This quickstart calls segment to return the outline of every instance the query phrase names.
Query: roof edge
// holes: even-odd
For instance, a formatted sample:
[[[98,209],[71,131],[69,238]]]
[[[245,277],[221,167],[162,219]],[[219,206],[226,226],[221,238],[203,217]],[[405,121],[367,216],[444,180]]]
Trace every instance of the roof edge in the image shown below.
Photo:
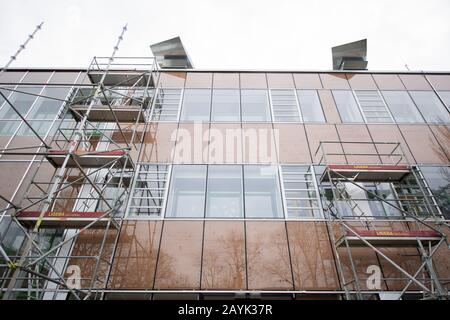
[[[170,68],[166,69],[159,69],[163,72],[203,72],[238,73],[238,72],[245,73],[333,73],[378,74],[450,74],[450,71],[438,71],[420,70],[416,71],[412,70],[318,70],[314,69],[310,70],[304,69],[300,70],[290,69],[175,69]],[[47,72],[51,71],[68,72],[87,72],[87,68],[69,68],[58,67],[54,68],[42,67],[34,67],[30,68],[24,67],[7,68],[6,72],[23,71]],[[128,71],[123,69],[117,70],[112,70],[110,71]],[[136,70],[138,71],[146,71],[144,70]],[[136,71],[134,70],[127,70],[130,71]]]

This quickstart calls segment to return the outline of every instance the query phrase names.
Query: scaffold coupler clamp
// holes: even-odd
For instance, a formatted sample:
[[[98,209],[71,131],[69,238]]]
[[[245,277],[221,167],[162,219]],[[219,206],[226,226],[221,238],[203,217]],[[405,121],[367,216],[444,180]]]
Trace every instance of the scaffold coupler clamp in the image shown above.
[[[10,260],[10,261],[7,262],[7,265],[9,269],[15,269],[19,267],[19,264],[15,263]]]

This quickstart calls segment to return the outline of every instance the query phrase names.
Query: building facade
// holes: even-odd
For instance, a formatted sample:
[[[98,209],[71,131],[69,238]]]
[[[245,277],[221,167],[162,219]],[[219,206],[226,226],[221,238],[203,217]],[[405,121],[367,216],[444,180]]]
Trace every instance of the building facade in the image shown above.
[[[0,143],[0,189],[2,214],[0,223],[2,296],[8,299],[75,299],[88,296],[93,299],[206,299],[223,298],[336,299],[411,299],[448,297],[450,274],[450,253],[446,237],[450,234],[450,72],[274,71],[159,69],[148,61],[142,70],[119,68],[103,69],[100,63],[83,70],[9,70],[1,74]]]

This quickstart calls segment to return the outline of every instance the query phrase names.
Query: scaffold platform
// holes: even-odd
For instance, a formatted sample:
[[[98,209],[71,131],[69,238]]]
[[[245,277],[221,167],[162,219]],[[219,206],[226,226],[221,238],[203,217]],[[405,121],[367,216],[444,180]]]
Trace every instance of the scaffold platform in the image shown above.
[[[383,164],[377,165],[365,165],[332,164],[328,165],[329,173],[325,172],[320,179],[324,182],[329,182],[331,175],[331,179],[335,179],[344,178],[349,179],[355,182],[386,182],[399,181],[411,172],[407,165],[387,165]]]
[[[94,223],[89,228],[105,228],[109,219],[106,217],[102,218],[107,212],[46,212],[41,220],[40,227],[49,228],[58,228],[77,229],[85,227],[91,223]],[[38,222],[41,211],[24,211],[17,214],[16,218],[24,227],[33,227]]]
[[[75,151],[70,158],[67,164],[67,167],[72,168],[76,168],[78,163],[81,167],[86,168],[97,168],[109,165],[114,163],[114,167],[122,167],[126,164],[126,168],[132,168],[132,163],[125,160],[126,151],[122,150],[116,150],[114,151],[97,151],[93,152],[81,151]],[[62,166],[67,155],[69,151],[63,150],[59,150],[51,149],[46,156],[47,160],[55,167],[60,167]]]
[[[347,241],[348,245],[354,247],[364,247],[368,245],[361,239],[363,239],[371,244],[371,245],[381,247],[418,247],[419,245],[418,241],[420,241],[424,244],[433,246],[439,243],[442,237],[440,234],[434,231],[401,231],[397,230],[389,231],[367,230],[361,230],[355,231],[357,234],[349,230],[342,236],[338,239],[336,244],[338,247],[345,246],[345,241]]]
[[[132,106],[124,105],[115,105],[110,108],[106,105],[93,105],[86,119],[91,122],[116,122],[116,120],[122,123],[132,123],[136,122],[136,120],[140,123],[145,123],[145,116],[143,112],[141,107],[133,105]],[[76,121],[80,121],[85,116],[87,111],[89,107],[88,105],[74,105],[69,108]],[[113,110],[114,114],[110,111]]]

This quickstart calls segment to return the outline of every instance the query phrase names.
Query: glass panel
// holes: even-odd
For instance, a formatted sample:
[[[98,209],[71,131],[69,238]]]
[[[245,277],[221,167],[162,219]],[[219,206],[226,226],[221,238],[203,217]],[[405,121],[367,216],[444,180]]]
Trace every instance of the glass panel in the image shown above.
[[[411,173],[404,178],[400,182],[395,183],[395,188],[398,195],[399,201],[403,209],[411,214],[419,216],[427,216],[432,214],[429,209],[427,205],[427,200],[423,191],[424,184],[421,185],[420,181]],[[416,168],[411,168],[414,170]]]
[[[178,123],[149,123],[144,139],[140,161],[145,162],[164,163],[171,162],[173,156],[172,154],[174,149],[177,131]]]
[[[196,121],[209,121],[210,117],[211,94],[211,90],[207,89],[185,89],[184,94],[182,110],[181,116],[181,120]]]
[[[322,84],[321,82],[318,74],[308,73],[299,73],[297,74],[293,74],[295,85],[297,89],[322,89]]]
[[[321,102],[324,114],[328,123],[341,123],[341,120],[332,94],[330,90],[318,90],[318,94]]]
[[[162,221],[133,221],[129,220],[124,222],[121,231],[120,240],[117,245],[113,264],[109,281],[109,286],[115,289],[152,289],[161,235],[162,225]]]
[[[246,273],[245,242],[244,221],[205,221],[204,241],[202,265],[202,289],[214,289],[218,290],[229,289],[246,289]]]
[[[94,88],[89,88],[78,87],[76,90],[72,100],[73,104],[80,105],[89,105],[95,92]]]
[[[438,93],[441,98],[446,106],[450,111],[450,91],[439,91]]]
[[[270,121],[271,119],[267,91],[265,90],[241,90],[242,115],[242,121]]]
[[[446,219],[450,219],[450,167],[420,167],[422,173],[427,183],[433,194],[436,199],[439,206]]]
[[[434,92],[430,91],[410,91],[411,96],[421,112],[427,122],[442,123],[450,123],[450,116],[448,111],[438,98]]]
[[[30,124],[33,129],[34,130],[42,137],[44,137],[51,126],[52,125],[52,121],[29,121],[28,123]],[[18,132],[17,131],[17,136],[35,136],[35,135],[29,127],[24,123],[22,123],[22,124]],[[55,127],[55,130],[52,130],[53,132],[57,129]]]
[[[213,86],[214,88],[233,89],[239,89],[239,74],[237,73],[214,73],[213,82]]]
[[[70,88],[64,87],[47,87],[43,90],[42,95],[50,98],[39,97],[32,110],[27,117],[27,119],[53,119],[57,115],[60,110],[61,106],[63,105],[64,101],[68,94]]]
[[[203,217],[204,215],[206,179],[206,165],[174,165],[172,171],[172,178],[171,180],[166,213],[166,217]]]
[[[240,76],[240,84],[241,88],[250,89],[267,88],[267,84],[266,75],[263,73],[241,73]]]
[[[16,189],[24,175],[29,164],[30,163],[24,162],[2,161],[0,163],[0,195],[7,199],[11,199]],[[19,193],[14,200],[15,203],[19,203],[20,197],[24,197],[24,193],[22,189],[22,194]],[[6,202],[2,199],[0,199],[0,208],[2,209],[6,207]]]
[[[380,90],[405,90],[405,88],[398,75],[392,74],[372,74],[373,77],[377,85]]]
[[[212,86],[212,73],[211,73],[190,72],[192,73],[187,73],[187,75],[185,85],[186,88],[211,88]]]
[[[412,100],[406,91],[383,91],[382,93],[385,100],[394,118],[397,122],[408,123],[421,122],[425,122],[414,104]]]
[[[249,290],[257,289],[264,290],[293,290],[293,283],[285,223],[278,221],[248,221],[246,225],[247,260],[248,286]]]
[[[269,88],[284,88],[282,89],[289,88],[295,88],[293,79],[292,74],[286,73],[267,73],[267,79]]]
[[[281,199],[280,187],[278,175],[278,171],[276,166],[244,166],[245,209],[246,217],[253,218],[283,218],[283,213]]]
[[[352,89],[365,90],[376,90],[377,88],[371,74],[363,74],[347,73],[346,76],[350,85]]]
[[[431,86],[429,84],[424,75],[412,74],[399,74],[399,76],[401,80],[405,86],[407,90],[432,90]]]
[[[325,122],[325,120],[322,108],[316,90],[297,90],[297,95],[299,100],[302,116],[304,122]]]
[[[310,155],[308,142],[305,131],[302,125],[297,124],[293,123],[277,123],[273,125],[274,131],[278,137],[276,140],[276,144],[278,155],[278,162],[283,163],[311,163],[311,159]]]
[[[1,86],[4,88],[0,88],[0,91],[7,99],[11,93],[12,95],[12,91],[8,89],[12,89],[15,87],[11,86]],[[0,94],[0,109],[1,107],[5,101],[5,99]],[[9,88],[7,89],[5,88]]]
[[[364,122],[357,104],[351,91],[341,90],[333,90],[332,92],[336,102],[339,113],[343,122]]]
[[[13,83],[17,83],[21,80],[25,73],[25,72],[6,71],[0,74],[0,83],[6,83],[10,84]]]
[[[324,89],[349,89],[350,87],[346,77],[345,74],[337,73],[333,73],[327,74],[321,73],[320,76]]]
[[[222,90],[213,90],[211,118],[212,121],[240,121],[240,103],[239,90],[229,90],[226,89]]]
[[[35,95],[41,91],[42,87],[19,87],[16,89],[22,92],[14,92],[13,95],[8,99],[11,103],[19,113],[23,116],[28,112],[37,97]],[[4,107],[0,111],[0,119],[20,119],[16,112],[11,108],[9,104],[5,103]]]
[[[49,81],[48,83],[53,84],[66,84],[70,85],[74,84],[74,83],[77,78],[79,73],[78,71],[74,72],[68,72],[56,71],[52,76]]]
[[[352,200],[348,201],[343,198],[337,201],[338,206],[341,211],[341,214],[345,217],[357,216],[376,217],[383,217],[401,215],[399,211],[388,205],[386,201],[398,207],[398,203],[395,197],[392,187],[389,183],[358,183],[362,188],[350,183],[345,183],[345,198]],[[373,194],[377,195],[385,200],[385,202],[378,200]],[[331,190],[327,192],[325,193],[331,192]]]
[[[450,75],[430,75],[430,74],[425,76],[429,81],[432,85],[434,89],[438,91],[443,90],[450,90]]]
[[[165,221],[163,228],[159,253],[158,257],[155,284],[155,289],[199,289],[200,285],[201,268],[203,233],[204,223],[201,221]]]
[[[423,124],[422,125],[416,124],[418,125],[407,124],[409,125],[400,125],[399,127],[402,135],[406,142],[409,149],[414,157],[414,160],[418,162],[423,164],[428,163],[447,163],[448,161],[440,146],[432,132],[428,126]]]
[[[289,246],[291,252],[292,270],[294,276],[295,290],[339,290],[339,282],[336,270],[336,267],[325,222],[287,222]]]
[[[42,84],[46,83],[49,78],[52,74],[51,72],[43,72],[31,71],[29,72],[28,72],[22,81],[22,83],[33,84]]]
[[[179,88],[184,86],[186,75],[186,73],[182,72],[162,72],[160,78],[160,83],[162,87],[172,87]]]
[[[243,204],[242,197],[243,193],[242,188],[242,166],[226,165],[209,165],[208,170],[207,196],[206,217],[223,217],[227,218],[232,217],[243,217]]]
[[[0,121],[0,135],[5,136],[12,136],[15,131],[21,123],[21,121]]]

